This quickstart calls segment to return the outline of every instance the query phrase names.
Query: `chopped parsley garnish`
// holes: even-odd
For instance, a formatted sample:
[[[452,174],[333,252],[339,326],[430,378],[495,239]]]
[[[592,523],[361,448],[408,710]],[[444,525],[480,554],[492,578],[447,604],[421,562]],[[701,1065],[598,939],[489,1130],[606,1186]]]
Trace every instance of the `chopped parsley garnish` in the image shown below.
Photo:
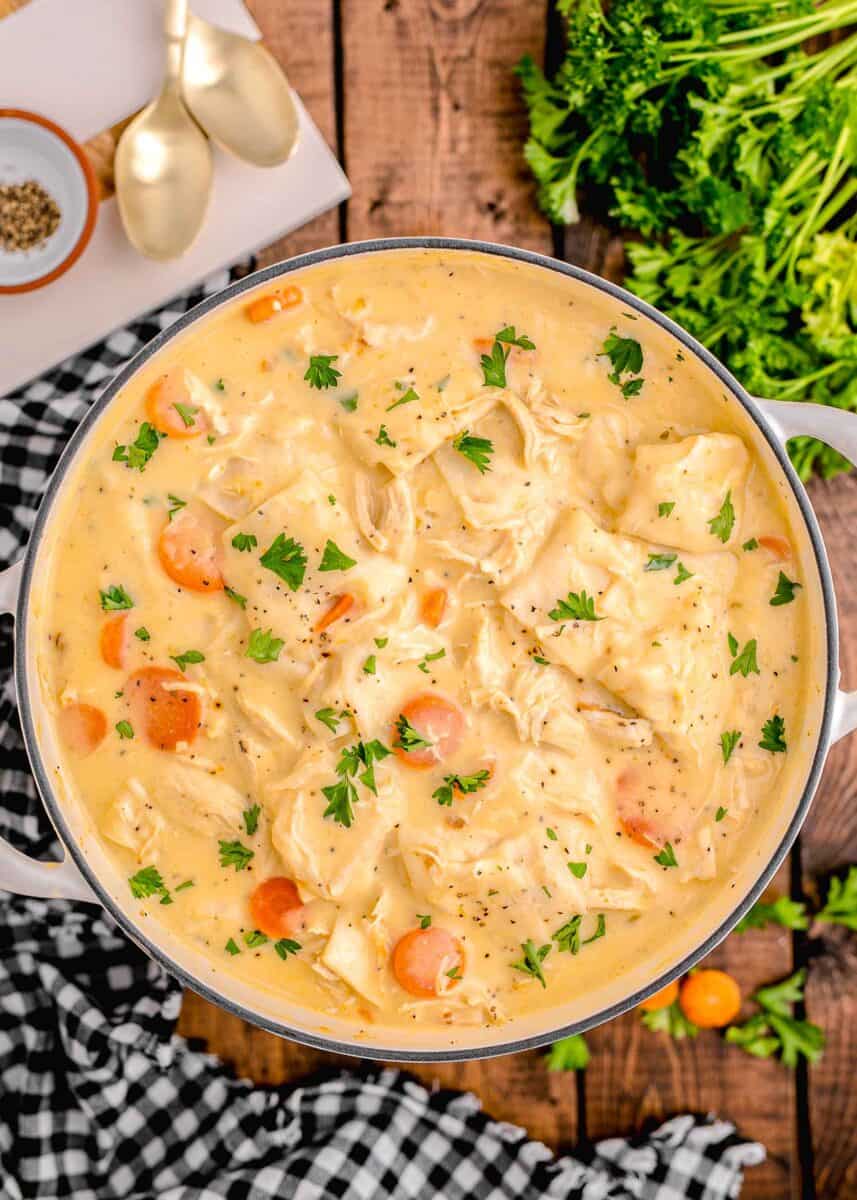
[[[362,669],[365,674],[375,675],[377,670],[376,654],[368,656],[364,663]]]
[[[265,664],[277,661],[284,644],[284,639],[278,638],[274,636],[271,629],[264,631],[260,628],[251,631],[248,640],[246,656],[260,664]]]
[[[346,571],[356,565],[356,560],[344,553],[331,539],[327,539],[319,569],[322,573],[337,570]]]
[[[773,753],[785,752],[787,748],[785,737],[785,723],[783,718],[775,713],[769,720],[764,723],[762,730],[762,738],[758,744],[761,748]]]
[[[452,806],[455,791],[461,794],[472,794],[485,787],[490,779],[490,770],[482,769],[471,775],[464,776],[456,774],[445,776],[443,785],[439,786],[432,794],[440,806]]]
[[[177,665],[183,673],[189,664],[198,664],[205,661],[205,655],[197,650],[192,649],[178,655],[170,657]]]
[[[420,928],[424,930],[430,928],[432,923],[432,916],[429,914],[416,914],[420,924]]]
[[[673,867],[677,867],[678,863],[671,843],[667,842],[663,848],[658,854],[654,856],[654,861],[663,867],[668,868]]]
[[[152,425],[148,422],[142,422],[138,434],[134,442],[129,445],[117,445],[114,449],[111,460],[125,462],[127,469],[135,469],[142,472],[157,448],[163,435]]]
[[[511,346],[516,346],[524,350],[533,350],[536,348],[534,343],[525,334],[517,335],[514,326],[507,326],[495,334],[495,340],[501,343]]]
[[[388,637],[377,637],[373,639],[375,644],[377,648],[381,649],[385,648],[388,643],[389,639]]]
[[[778,1052],[782,1063],[789,1067],[795,1067],[800,1057],[804,1057],[811,1063],[817,1062],[824,1050],[826,1036],[819,1026],[794,1016],[793,1005],[803,1000],[806,968],[802,968],[794,974],[778,983],[760,989],[752,996],[762,1010],[743,1024],[730,1026],[725,1033],[726,1041],[742,1048],[755,1057],[767,1058]]]
[[[214,386],[215,390],[222,392],[225,392],[226,386],[224,379],[221,377],[216,380],[213,386]]]
[[[573,956],[580,952],[580,925],[582,921],[582,915],[576,913],[552,935],[560,952],[570,952]]]
[[[267,943],[270,939],[264,933],[258,930],[244,932],[243,939],[246,945],[250,948],[255,948]]]
[[[523,955],[522,959],[511,964],[514,969],[529,975],[539,981],[542,987],[546,989],[546,982],[543,971],[542,965],[551,950],[551,944],[547,944],[537,947],[531,938],[520,945]]]
[[[719,823],[725,818],[728,813],[728,809],[722,806],[719,806],[716,812],[715,817],[715,821]]]
[[[352,413],[358,409],[359,393],[355,390],[343,394],[338,398],[338,402],[344,411]]]
[[[155,866],[148,866],[140,870],[129,878],[129,884],[132,895],[136,898],[147,898],[159,893],[166,893],[166,886],[160,873]]]
[[[566,599],[559,599],[555,608],[549,611],[548,616],[555,621],[599,621],[605,619],[596,615],[595,608],[595,599],[587,594],[584,588],[580,593],[569,592]]]
[[[688,571],[684,565],[679,561],[677,565],[677,573],[674,579],[674,585],[679,585],[689,579],[694,577],[694,573]]]
[[[353,780],[354,776],[376,796],[377,790],[374,772],[375,763],[379,762],[390,755],[391,751],[379,741],[373,740],[366,743],[359,741],[355,746],[343,748],[336,770],[340,778],[338,782],[321,789],[328,803],[323,815],[332,818],[348,829],[354,821],[353,805],[359,800],[357,790]],[[365,768],[358,774],[361,767]]]
[[[429,663],[444,658],[446,653],[445,649],[441,648],[440,650],[425,654],[423,658],[417,665],[422,672],[428,674],[429,672]]]
[[[503,389],[507,386],[506,365],[512,347],[516,346],[524,350],[534,350],[536,345],[525,335],[517,335],[514,326],[507,326],[496,333],[490,354],[480,355],[480,362],[484,377],[483,382],[484,386],[495,386]]]
[[[400,714],[396,721],[397,741],[393,744],[407,753],[423,748],[429,748],[434,744],[417,732],[404,715]]]
[[[247,835],[252,836],[257,832],[259,816],[261,812],[261,808],[259,804],[255,804],[243,811],[242,816]]]
[[[742,735],[741,730],[732,730],[721,733],[720,740],[723,760],[724,764],[728,763]]]
[[[194,416],[200,410],[196,407],[176,402],[173,406],[178,413],[185,427],[193,427],[196,423]]]
[[[677,561],[677,555],[674,553],[664,553],[660,554],[649,554],[648,560],[643,569],[647,572],[661,571],[669,568]]]
[[[397,442],[391,438],[385,425],[381,424],[378,434],[375,439],[376,444],[380,446],[385,445],[391,448],[397,448]]]
[[[219,839],[219,858],[221,867],[233,866],[236,871],[245,870],[254,856],[254,852],[245,846],[238,840],[228,841]]]
[[[280,958],[285,961],[289,955],[296,955],[302,948],[302,944],[290,938],[280,938],[274,944],[274,949]]]
[[[186,506],[187,502],[171,493],[168,496],[169,505],[168,510],[168,521],[172,521],[173,517]]]
[[[795,591],[803,586],[800,583],[789,580],[784,573],[780,570],[776,589],[774,595],[770,601],[770,606],[781,606],[792,602],[795,598]]]
[[[336,734],[339,722],[346,714],[343,712],[337,715],[334,709],[328,707],[317,710],[314,714],[315,718],[325,725],[332,733]]]
[[[134,636],[139,640],[145,642],[149,641],[151,636],[146,627],[142,626],[134,631]]]
[[[309,360],[309,365],[303,379],[308,382],[310,387],[321,390],[336,386],[338,380],[342,373],[331,365],[337,360],[338,355],[312,355]]]
[[[754,537],[749,539],[742,544],[742,550],[746,552],[752,551],[757,549],[759,545],[758,540]]]
[[[258,545],[256,535],[239,532],[231,539],[231,545],[240,552],[250,552]]]
[[[174,890],[177,892],[183,891],[195,886],[194,880],[190,879],[184,881],[180,884],[176,886]]]
[[[641,345],[636,339],[621,337],[613,328],[604,343],[599,357],[604,356],[608,357],[613,368],[608,377],[609,381],[619,388],[626,399],[636,395],[641,391],[644,381],[641,377],[622,380],[621,375],[637,376],[643,365],[643,353]]]
[[[536,653],[531,653],[532,661],[540,665],[545,666],[551,665],[548,659]]]
[[[725,498],[717,516],[707,522],[710,532],[724,544],[729,540],[735,523],[735,513],[731,498],[731,490],[728,490]]]
[[[260,558],[261,564],[273,572],[287,584],[291,591],[297,591],[303,581],[306,569],[307,560],[302,546],[292,538],[286,538],[285,533],[280,533]]]
[[[388,406],[385,411],[389,412],[399,407],[415,401],[419,401],[420,397],[413,387],[408,387],[403,393]]]
[[[465,430],[454,438],[452,444],[453,448],[474,464],[482,475],[491,468],[490,459],[494,451],[493,442],[489,439],[470,435],[469,430]]]
[[[242,609],[246,609],[247,598],[236,591],[227,585],[224,585],[224,591],[226,596],[241,607]]]
[[[587,864],[583,862],[568,861],[567,865],[569,870],[575,878],[580,879],[584,877],[587,871]]]
[[[669,501],[667,502],[660,502],[658,505],[658,517],[663,518],[667,517],[671,514],[675,507],[675,501]]]
[[[546,836],[552,841],[558,841],[558,836],[555,830],[551,827],[546,827]]]
[[[127,610],[134,607],[133,601],[129,595],[121,585],[113,585],[106,590],[100,590],[100,597],[101,607],[103,611],[112,611]]]
[[[126,720],[121,720],[116,724],[115,728],[121,740],[132,740],[134,737],[134,733],[132,725]]]
[[[756,639],[750,639],[739,653],[738,649],[739,643],[730,632],[727,639],[730,652],[733,656],[733,661],[730,667],[730,676],[740,673],[746,679],[750,673],[761,674],[756,658],[757,644]]]
[[[240,948],[231,936],[225,945],[225,951],[233,956],[237,955],[241,953]]]

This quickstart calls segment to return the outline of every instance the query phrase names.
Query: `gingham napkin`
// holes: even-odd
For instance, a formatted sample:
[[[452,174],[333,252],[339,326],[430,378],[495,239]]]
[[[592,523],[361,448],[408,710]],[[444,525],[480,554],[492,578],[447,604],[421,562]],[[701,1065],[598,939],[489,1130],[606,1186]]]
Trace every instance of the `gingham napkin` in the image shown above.
[[[557,1197],[568,1199],[719,1200],[740,1195],[743,1167],[762,1161],[764,1148],[741,1140],[726,1121],[678,1116],[644,1138],[603,1140],[586,1154],[558,1158],[515,1126],[491,1120],[472,1095],[430,1091],[400,1072],[366,1067],[320,1077],[297,1086],[265,1089],[233,1078],[219,1060],[193,1049],[173,1032],[182,997],[177,983],[139,952],[95,906],[12,897],[0,891],[0,1197],[89,1200],[182,1200],[227,1197],[231,1200],[313,1200],[324,1197],[468,1200]],[[64,443],[100,389],[121,363],[201,298],[227,284],[223,272],[197,291],[123,330],[0,402],[0,567],[17,558],[25,545],[43,488]],[[11,626],[0,625],[0,833],[19,849],[40,858],[59,858],[59,845],[36,797],[21,739],[11,678]]]

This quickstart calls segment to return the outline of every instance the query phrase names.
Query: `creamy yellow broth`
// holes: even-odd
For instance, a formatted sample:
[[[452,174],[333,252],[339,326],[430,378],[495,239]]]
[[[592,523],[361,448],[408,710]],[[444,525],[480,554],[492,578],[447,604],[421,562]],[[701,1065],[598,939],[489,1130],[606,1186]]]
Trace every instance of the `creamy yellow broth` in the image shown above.
[[[557,275],[477,254],[393,251],[317,266],[229,306],[175,341],[136,377],[103,418],[61,503],[38,650],[43,691],[62,745],[62,773],[129,886],[128,901],[244,982],[367,1030],[376,1025],[493,1026],[590,990],[672,943],[694,915],[733,886],[761,828],[793,793],[815,731],[803,698],[811,689],[809,592],[782,497],[748,436],[744,416],[705,370],[651,323]],[[250,898],[270,878],[290,903],[265,938]],[[174,671],[163,689],[139,671]],[[166,436],[144,428],[154,415]]]

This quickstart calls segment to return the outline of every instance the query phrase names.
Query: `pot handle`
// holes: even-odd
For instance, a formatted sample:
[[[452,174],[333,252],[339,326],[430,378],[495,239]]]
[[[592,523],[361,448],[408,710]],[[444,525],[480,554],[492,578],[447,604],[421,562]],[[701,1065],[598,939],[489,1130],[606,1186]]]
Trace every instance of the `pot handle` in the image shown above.
[[[41,862],[19,852],[0,837],[0,889],[16,894],[53,899],[68,899],[96,903],[100,903],[68,854],[61,862]],[[0,573],[0,613],[15,614],[23,571],[24,559],[22,558]]]
[[[756,400],[776,436],[783,444],[792,437],[805,435],[817,438],[837,450],[852,463],[857,465],[857,414],[837,408],[802,402]],[[831,731],[832,741],[837,741],[857,729],[857,691],[847,692],[837,688],[834,702]]]

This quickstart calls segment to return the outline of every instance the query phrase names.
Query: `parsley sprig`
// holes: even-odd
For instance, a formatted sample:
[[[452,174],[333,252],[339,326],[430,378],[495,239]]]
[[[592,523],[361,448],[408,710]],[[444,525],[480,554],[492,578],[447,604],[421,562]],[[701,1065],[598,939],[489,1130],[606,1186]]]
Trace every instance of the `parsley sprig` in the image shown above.
[[[115,611],[128,610],[134,608],[134,602],[126,590],[120,585],[113,585],[105,590],[100,590],[100,603],[103,611]]]
[[[593,622],[606,619],[597,615],[595,609],[595,598],[587,594],[586,590],[582,589],[579,593],[569,592],[566,599],[559,599],[555,608],[549,611],[548,616],[555,621],[582,621]]]
[[[756,656],[757,650],[757,642],[755,638],[748,640],[739,653],[739,642],[730,632],[727,636],[728,647],[733,659],[730,668],[730,676],[740,673],[746,679],[750,673],[760,674],[760,669],[758,665]]]
[[[307,563],[307,559],[302,545],[284,533],[280,533],[260,558],[261,564],[282,579],[293,593],[303,584]]]
[[[429,748],[434,744],[418,732],[404,715],[400,714],[395,723],[397,739],[394,743],[395,747],[409,753],[422,748]]]
[[[491,468],[490,459],[494,452],[493,442],[489,439],[471,435],[467,429],[453,439],[452,444],[453,448],[474,464],[482,475]]]
[[[332,818],[345,828],[350,828],[354,820],[354,805],[359,799],[354,777],[373,794],[377,796],[377,786],[375,776],[375,764],[382,761],[392,752],[378,740],[366,742],[360,740],[355,745],[342,749],[336,768],[339,778],[337,782],[321,789],[328,803],[323,815]]]
[[[440,806],[452,806],[455,791],[462,795],[475,793],[486,786],[490,778],[490,770],[482,769],[470,775],[451,774],[444,777],[444,783],[431,794]]]
[[[507,326],[496,333],[490,354],[481,354],[480,359],[484,386],[507,387],[506,364],[513,345],[527,351],[535,349],[535,344],[524,334],[518,335],[514,326]]]
[[[521,944],[522,958],[511,964],[514,969],[522,972],[538,980],[543,989],[547,987],[542,965],[551,951],[551,944],[548,943],[538,947],[532,939]]]
[[[782,606],[791,603],[795,598],[795,592],[803,586],[799,583],[791,580],[780,570],[774,595],[769,602],[771,606]]]
[[[707,522],[710,532],[724,544],[728,541],[732,533],[735,522],[735,512],[731,497],[731,489],[726,494],[718,514]]]
[[[165,435],[160,433],[155,427],[148,422],[142,422],[138,434],[134,442],[127,445],[122,444],[115,447],[112,456],[112,461],[125,462],[127,469],[135,469],[142,472],[157,449],[161,440]]]
[[[304,376],[310,387],[320,390],[331,388],[336,386],[342,373],[331,365],[338,359],[338,355],[326,355],[321,354],[310,356],[308,368]]]
[[[643,352],[641,344],[634,338],[620,336],[613,326],[604,343],[599,357],[605,356],[609,359],[612,369],[608,376],[609,381],[620,389],[623,396],[627,399],[639,394],[645,381],[638,375],[643,366]],[[630,376],[623,380],[622,375]]]

